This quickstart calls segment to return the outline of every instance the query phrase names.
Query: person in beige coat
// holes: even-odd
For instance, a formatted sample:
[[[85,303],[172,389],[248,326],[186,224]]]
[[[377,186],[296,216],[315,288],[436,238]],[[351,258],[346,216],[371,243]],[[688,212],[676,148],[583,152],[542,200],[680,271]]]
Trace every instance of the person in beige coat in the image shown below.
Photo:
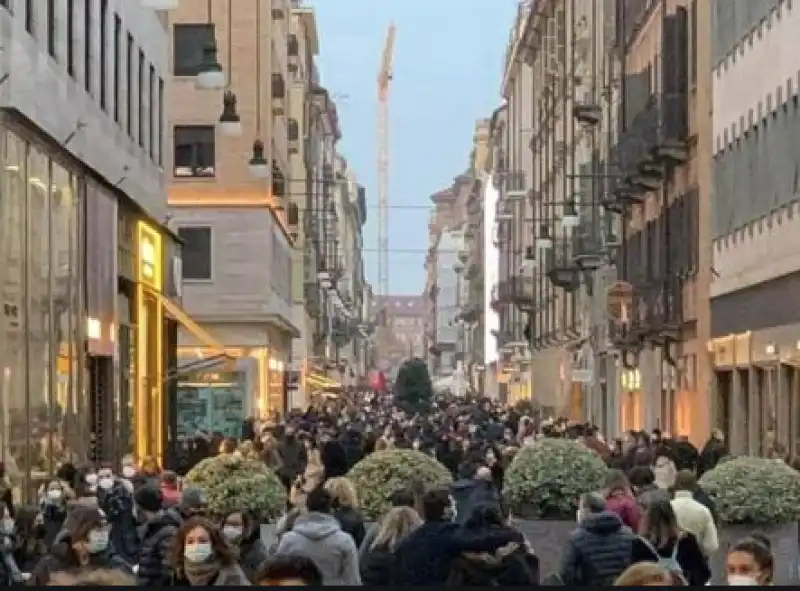
[[[694,492],[697,488],[697,480],[695,474],[688,470],[681,470],[675,478],[674,493],[674,498],[671,502],[674,511],[680,528],[685,531],[694,534],[705,555],[710,558],[719,548],[718,532],[711,511],[704,505],[694,499]]]
[[[323,483],[325,478],[325,471],[320,452],[314,440],[310,437],[307,437],[302,440],[306,448],[308,461],[304,473],[300,475],[291,488],[289,500],[293,507],[301,508],[305,507],[306,498],[309,493]]]

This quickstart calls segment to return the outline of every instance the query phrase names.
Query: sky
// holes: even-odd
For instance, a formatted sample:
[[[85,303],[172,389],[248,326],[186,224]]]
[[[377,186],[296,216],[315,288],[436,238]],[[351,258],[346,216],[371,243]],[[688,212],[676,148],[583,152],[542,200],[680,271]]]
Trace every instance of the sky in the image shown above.
[[[368,207],[364,257],[368,281],[377,282],[377,97],[376,80],[388,24],[393,21],[397,28],[389,108],[389,292],[395,295],[419,295],[424,288],[425,274],[423,266],[428,237],[427,226],[430,210],[430,195],[450,185],[454,177],[466,169],[476,119],[488,117],[499,104],[503,57],[516,10],[517,0],[313,0],[320,42],[318,61],[322,81],[337,102],[343,136],[339,148],[367,191]]]

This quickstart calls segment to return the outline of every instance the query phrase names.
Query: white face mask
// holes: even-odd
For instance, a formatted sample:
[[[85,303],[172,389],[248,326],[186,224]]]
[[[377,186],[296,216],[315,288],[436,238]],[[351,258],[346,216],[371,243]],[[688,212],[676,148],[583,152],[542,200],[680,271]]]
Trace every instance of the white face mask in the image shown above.
[[[185,546],[184,551],[184,556],[187,561],[196,564],[202,563],[209,559],[213,552],[212,547],[210,543],[197,543],[199,544]]]
[[[122,473],[123,477],[127,478],[131,478],[135,476],[137,472],[135,468],[131,466],[127,465],[122,467]]]
[[[62,491],[58,489],[52,489],[47,491],[47,498],[52,501],[57,501],[61,499],[62,497]]]
[[[731,574],[727,576],[727,586],[758,586],[759,584],[756,578],[752,576]]]
[[[110,533],[108,530],[93,530],[89,532],[88,540],[89,552],[92,554],[97,554],[103,552],[108,548]]]
[[[97,474],[91,473],[93,474],[87,474],[85,478],[86,483],[91,486],[96,485],[98,480]]]
[[[104,477],[99,479],[99,487],[104,490],[110,490],[113,486],[113,479],[110,477]]]
[[[4,518],[0,524],[1,529],[5,533],[13,533],[15,530],[15,520],[12,518]]]
[[[230,525],[225,525],[222,530],[223,535],[227,540],[232,542],[241,539],[243,535],[243,527]]]

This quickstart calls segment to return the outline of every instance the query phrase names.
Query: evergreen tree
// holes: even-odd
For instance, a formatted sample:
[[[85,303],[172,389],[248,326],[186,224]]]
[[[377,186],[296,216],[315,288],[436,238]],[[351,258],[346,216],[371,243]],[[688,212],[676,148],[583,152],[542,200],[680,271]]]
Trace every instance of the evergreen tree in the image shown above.
[[[433,387],[427,365],[423,359],[414,357],[405,361],[399,371],[394,386],[394,404],[408,412],[426,412],[430,408],[433,397]]]

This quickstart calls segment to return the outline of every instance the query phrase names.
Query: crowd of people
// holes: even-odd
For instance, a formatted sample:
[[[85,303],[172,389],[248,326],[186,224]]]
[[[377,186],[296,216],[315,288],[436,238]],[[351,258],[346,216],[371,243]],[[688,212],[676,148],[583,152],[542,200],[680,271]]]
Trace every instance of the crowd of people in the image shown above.
[[[287,511],[275,526],[275,539],[264,539],[260,519],[244,510],[211,516],[203,489],[181,486],[181,474],[162,471],[153,458],[124,458],[119,474],[110,466],[60,466],[56,477],[42,488],[39,506],[15,506],[7,494],[0,506],[0,579],[7,585],[149,585],[154,586],[383,585],[581,585],[654,586],[705,585],[711,580],[710,557],[719,550],[714,503],[698,486],[698,475],[712,468],[726,455],[724,438],[716,431],[700,451],[685,438],[658,432],[630,432],[607,442],[593,425],[548,419],[489,400],[439,396],[428,413],[395,407],[391,397],[365,393],[355,398],[288,414],[280,420],[246,421],[241,440],[196,441],[191,448],[210,454],[244,454],[261,459],[280,478],[288,493]],[[611,467],[605,489],[580,496],[575,526],[554,572],[542,572],[535,548],[547,539],[528,539],[516,526],[500,495],[506,470],[517,451],[544,436],[578,439]],[[434,457],[454,475],[451,487],[427,489],[423,483],[411,481],[391,495],[391,508],[375,524],[366,522],[360,510],[359,493],[346,475],[358,461],[377,450],[410,448]],[[767,540],[755,534],[728,550],[723,578],[730,586],[772,584],[774,558]]]

